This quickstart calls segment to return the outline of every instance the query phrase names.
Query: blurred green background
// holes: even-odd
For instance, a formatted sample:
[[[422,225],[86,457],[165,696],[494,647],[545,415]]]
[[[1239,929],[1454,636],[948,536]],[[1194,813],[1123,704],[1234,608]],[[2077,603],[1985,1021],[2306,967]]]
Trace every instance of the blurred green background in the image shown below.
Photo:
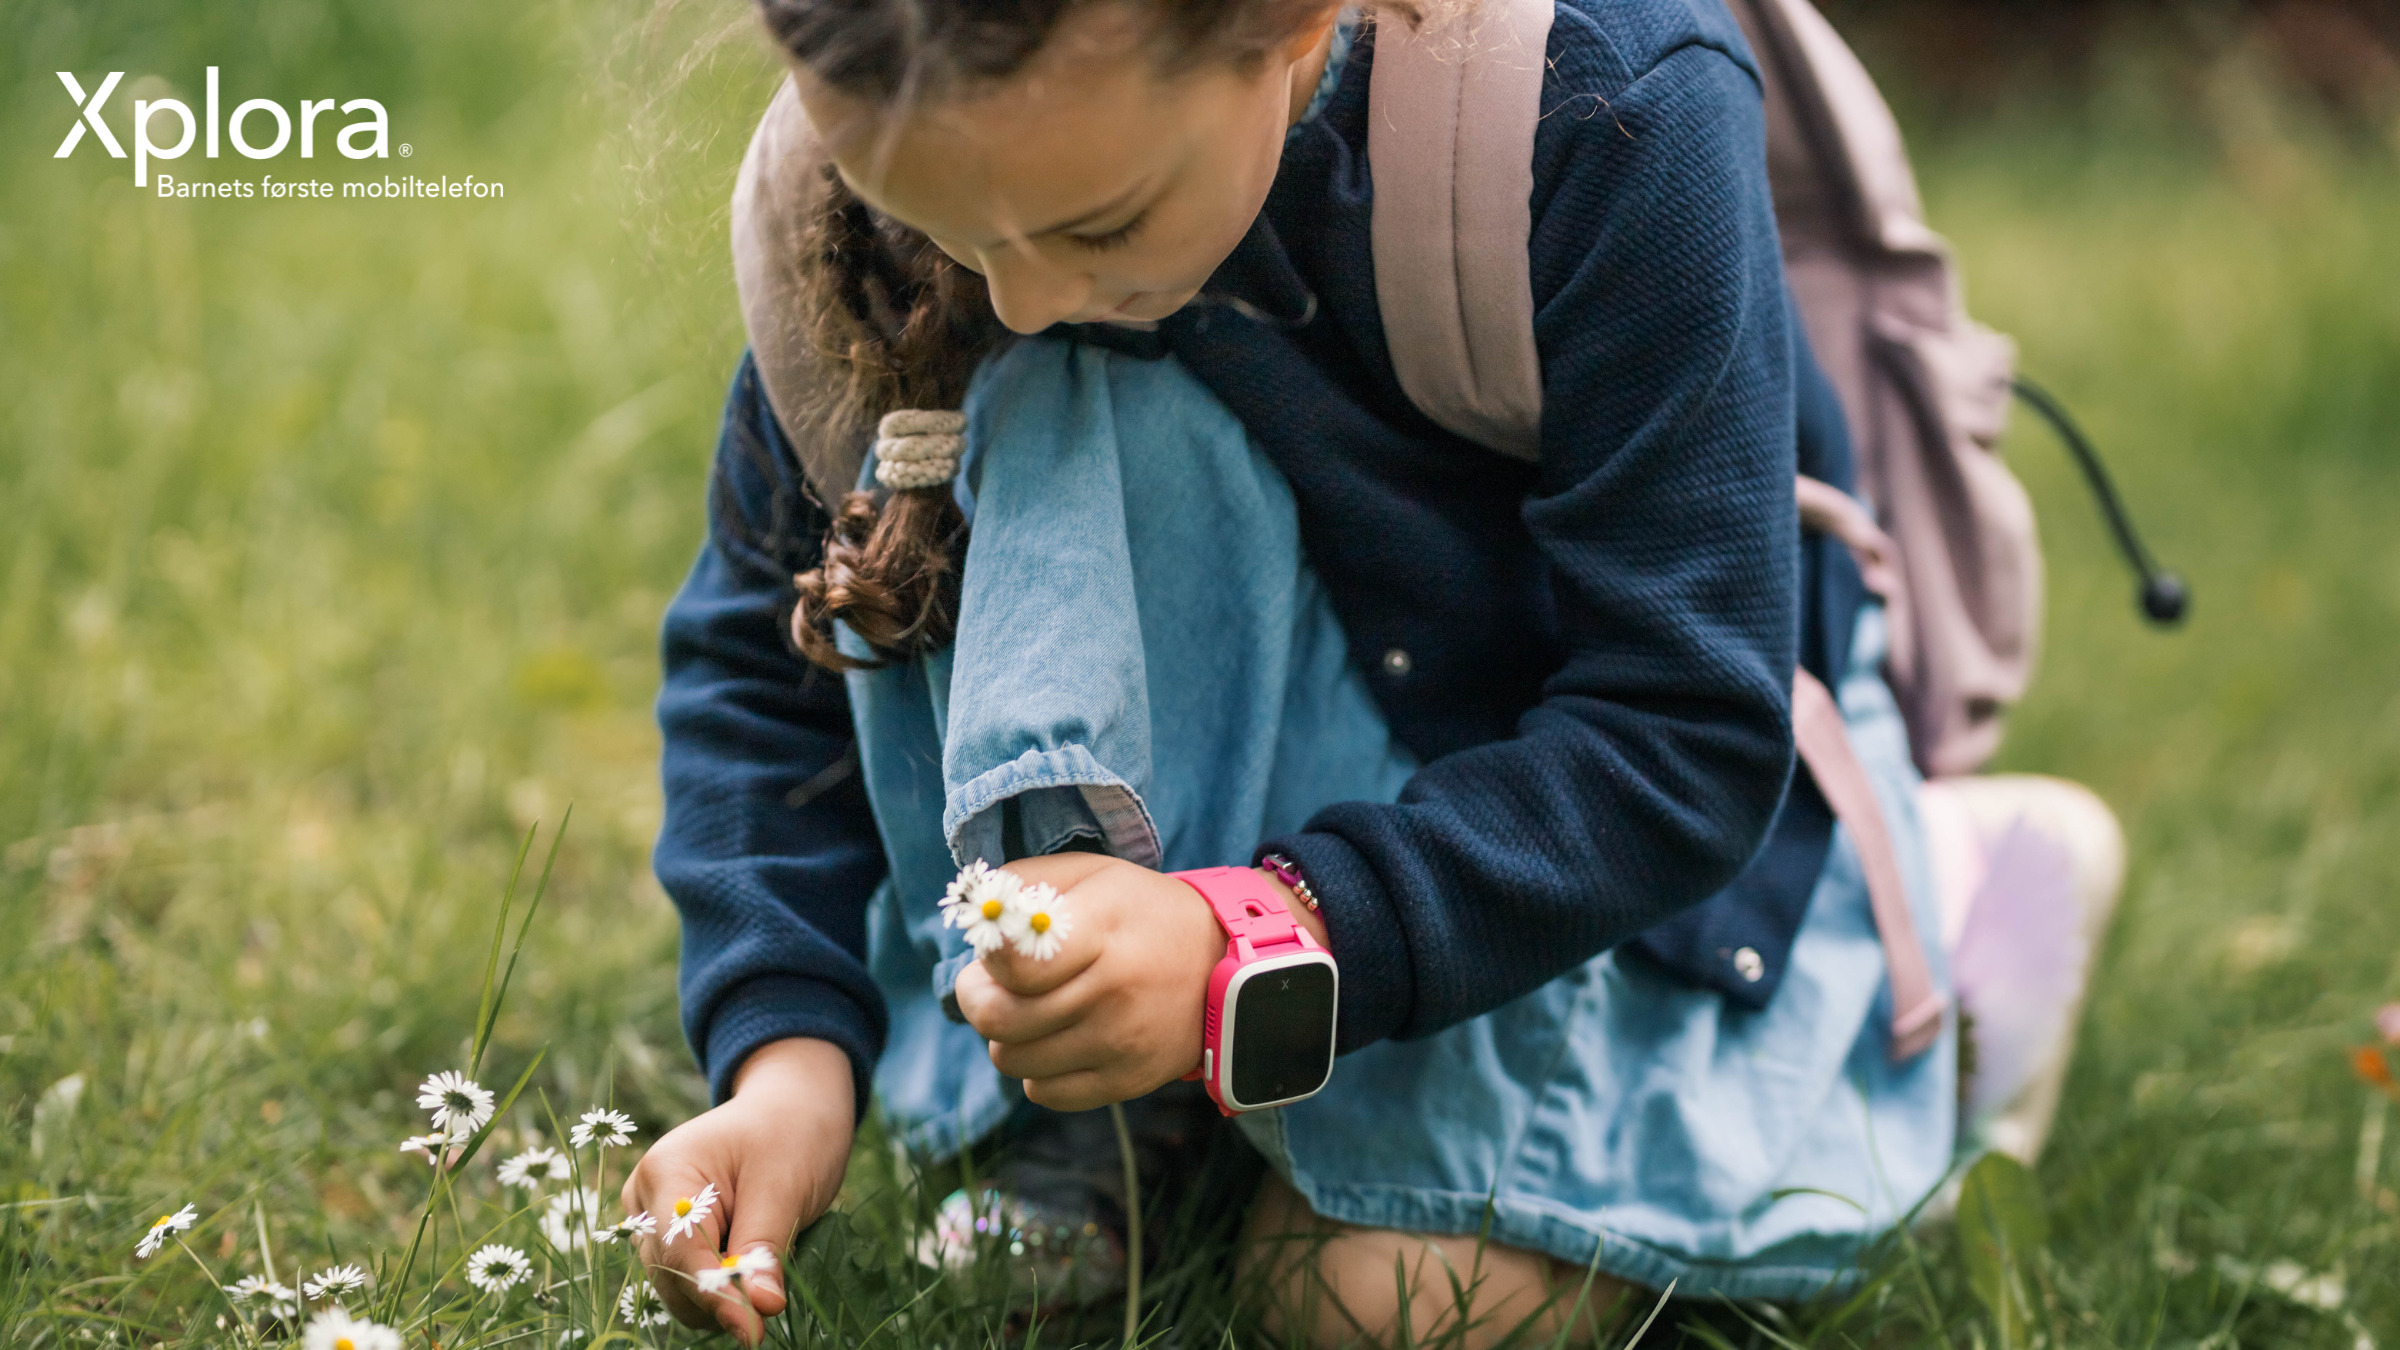
[[[569,1100],[607,1080],[653,1135],[703,1104],[675,1023],[673,917],[645,867],[657,821],[654,627],[697,542],[719,396],[742,343],[721,241],[730,171],[776,73],[737,1],[8,3],[0,25],[13,70],[0,106],[0,1156],[0,1343],[55,1344],[61,1311],[113,1308],[138,1321],[199,1293],[187,1276],[134,1272],[128,1249],[162,1205],[256,1197],[288,1243],[328,1252],[387,1242],[417,1183],[394,1151],[415,1079],[450,1062],[471,1021],[489,914],[522,830],[577,807],[551,900],[499,1037],[497,1078],[549,1045],[545,1083]],[[2195,620],[2177,636],[2148,632],[2068,462],[2029,420],[2007,445],[2041,512],[2052,577],[2047,653],[2003,761],[2092,783],[2125,818],[2133,863],[2055,1141],[2038,1174],[2054,1223],[2038,1272],[2038,1335],[2053,1345],[2400,1345],[2400,1182],[2345,1061],[2400,969],[2400,205],[2400,43],[2388,4],[2020,5],[1852,0],[1831,7],[1902,110],[1934,222],[1957,243],[1978,316],[2020,339],[2026,368],[2074,404],[2111,459],[2156,548],[2193,580]],[[195,101],[210,63],[234,100],[377,97],[413,154],[374,169],[503,180],[504,201],[156,201],[95,147],[51,159],[75,112],[51,71],[129,72],[112,105],[121,135],[137,80]],[[1846,1324],[1791,1333],[1825,1343],[1996,1343],[1939,1233],[1906,1280]],[[2290,1299],[2259,1274],[2277,1261],[2342,1280],[2338,1307]]]

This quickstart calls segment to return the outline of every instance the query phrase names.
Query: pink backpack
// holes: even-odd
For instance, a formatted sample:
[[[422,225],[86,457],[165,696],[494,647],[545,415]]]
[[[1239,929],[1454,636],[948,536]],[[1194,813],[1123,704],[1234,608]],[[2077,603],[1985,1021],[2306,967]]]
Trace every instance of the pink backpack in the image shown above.
[[[1892,642],[1888,673],[1908,723],[1913,754],[1930,774],[1974,770],[1998,744],[2002,712],[2026,687],[2039,629],[2040,556],[2028,497],[1992,451],[2007,412],[2013,344],[1966,317],[1944,243],[1925,226],[1896,125],[1864,70],[1806,0],[1732,0],[1765,75],[1770,171],[1790,281],[1810,337],[1852,427],[1862,486],[1879,509],[1873,516],[1840,490],[1804,478],[1796,485],[1804,520],[1845,540],[1887,606]],[[1396,375],[1414,404],[1442,426],[1504,455],[1534,457],[1543,397],[1529,271],[1531,164],[1554,0],[1491,0],[1456,30],[1379,29],[1370,91],[1369,156],[1375,185],[1373,235],[1377,294]],[[1895,992],[1893,1057],[1907,1058],[1932,1043],[1943,1016],[1883,819],[1830,693],[1804,671],[1796,671],[1793,712],[1799,752],[1860,852]]]
[[[1908,720],[1915,757],[1929,775],[1971,772],[1997,747],[2003,712],[2026,688],[2040,627],[2041,561],[2028,497],[1993,452],[2008,405],[2014,345],[1966,316],[1944,242],[1925,226],[1897,127],[1863,68],[1806,0],[1730,0],[1765,73],[1771,180],[1790,282],[1819,361],[1842,401],[1855,441],[1860,480],[1890,547],[1848,519],[1839,534],[1871,552],[1892,618],[1890,677]],[[1394,366],[1411,400],[1441,425],[1506,455],[1533,457],[1542,400],[1527,259],[1532,149],[1553,0],[1491,0],[1457,31],[1424,36],[1387,24],[1377,34],[1370,121],[1376,282]],[[1802,489],[1811,524],[1829,527],[1830,496]]]
[[[1886,672],[1907,722],[1912,754],[1930,782],[1917,808],[1930,834],[1945,947],[1960,997],[1976,1015],[1984,1067],[1969,1086],[1964,1135],[2030,1160],[2044,1138],[2064,1073],[2089,956],[2122,879],[2123,843],[2107,807],[2087,791],[2051,778],[1969,778],[1997,749],[2005,711],[2027,687],[2041,626],[2041,558],[2029,498],[1996,453],[2013,389],[2052,424],[2083,467],[2120,546],[2142,577],[2141,607],[2157,623],[2175,623],[2186,604],[2180,581],[2150,560],[2088,443],[2056,401],[2013,376],[2014,344],[1967,316],[1947,245],[1927,226],[1898,126],[1864,68],[1808,0],[1726,0],[1756,55],[1764,82],[1770,180],[1789,282],[1816,355],[1845,410],[1867,505],[1805,476],[1795,484],[1803,521],[1846,542],[1887,610],[1892,644]],[[1396,374],[1413,403],[1444,427],[1506,456],[1534,458],[1542,399],[1528,263],[1532,151],[1554,0],[1488,0],[1461,29],[1427,34],[1387,25],[1377,35],[1369,132],[1377,293]],[[1892,1056],[1904,1060],[1934,1042],[1943,1014],[1913,922],[1885,821],[1829,691],[1797,671],[1792,709],[1799,752],[1860,854],[1894,992]]]

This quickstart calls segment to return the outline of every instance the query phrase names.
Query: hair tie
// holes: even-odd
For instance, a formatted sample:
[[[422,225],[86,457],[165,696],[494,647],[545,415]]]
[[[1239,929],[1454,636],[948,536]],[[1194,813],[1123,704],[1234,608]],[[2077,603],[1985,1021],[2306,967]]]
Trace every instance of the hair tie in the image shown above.
[[[891,412],[880,419],[874,449],[877,459],[875,474],[877,483],[893,491],[927,488],[947,482],[956,477],[964,447],[965,416],[960,411],[904,409]]]

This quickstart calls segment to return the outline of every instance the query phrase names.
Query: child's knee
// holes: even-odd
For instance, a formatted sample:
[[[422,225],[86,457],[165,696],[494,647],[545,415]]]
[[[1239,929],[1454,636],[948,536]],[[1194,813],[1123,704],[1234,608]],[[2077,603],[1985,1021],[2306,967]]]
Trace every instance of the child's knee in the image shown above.
[[[1270,1175],[1253,1205],[1244,1236],[1240,1282],[1263,1300],[1262,1312],[1270,1334],[1319,1349],[1435,1342],[1479,1349],[1504,1343],[1549,1344],[1572,1322],[1571,1344],[1595,1344],[1614,1316],[1629,1287],[1602,1275],[1583,1287],[1583,1274],[1543,1254],[1484,1242],[1471,1235],[1441,1235],[1358,1227],[1322,1219],[1280,1178]]]

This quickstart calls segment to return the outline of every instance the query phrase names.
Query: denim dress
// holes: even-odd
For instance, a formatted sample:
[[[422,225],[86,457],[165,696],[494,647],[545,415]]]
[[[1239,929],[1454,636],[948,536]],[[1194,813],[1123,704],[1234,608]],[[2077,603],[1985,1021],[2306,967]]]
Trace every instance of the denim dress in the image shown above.
[[[1384,725],[1326,594],[1301,557],[1291,491],[1227,409],[1173,360],[1143,361],[1053,339],[1030,339],[987,361],[966,399],[968,452],[956,490],[972,521],[956,640],[940,653],[848,675],[866,785],[891,868],[870,909],[869,967],[890,1000],[891,1032],[875,1078],[882,1110],[901,1142],[923,1157],[942,1158],[994,1131],[1023,1098],[991,1068],[981,1036],[944,1012],[946,991],[968,954],[935,911],[944,887],[966,860],[1002,861],[1004,802],[1029,856],[1083,842],[1162,871],[1248,862],[1254,847],[1338,801],[1394,801],[1417,765]],[[1606,952],[1514,1002],[1420,1040],[1381,1042],[1339,1060],[1327,1089],[1304,1102],[1239,1118],[1251,1141],[1320,1215],[1351,1224],[1432,1232],[1490,1232],[1493,1240],[1687,1295],[1799,1298],[1848,1281],[1860,1249],[1938,1184],[1951,1160],[1956,1055],[1950,1038],[1904,1065],[1888,1060],[1889,991],[1864,881],[1847,838],[1838,831],[1777,996],[1761,1012]],[[1837,691],[1856,751],[1874,778],[1925,933],[1938,931],[1901,716],[1879,673],[1885,644],[1880,611],[1868,608]]]

